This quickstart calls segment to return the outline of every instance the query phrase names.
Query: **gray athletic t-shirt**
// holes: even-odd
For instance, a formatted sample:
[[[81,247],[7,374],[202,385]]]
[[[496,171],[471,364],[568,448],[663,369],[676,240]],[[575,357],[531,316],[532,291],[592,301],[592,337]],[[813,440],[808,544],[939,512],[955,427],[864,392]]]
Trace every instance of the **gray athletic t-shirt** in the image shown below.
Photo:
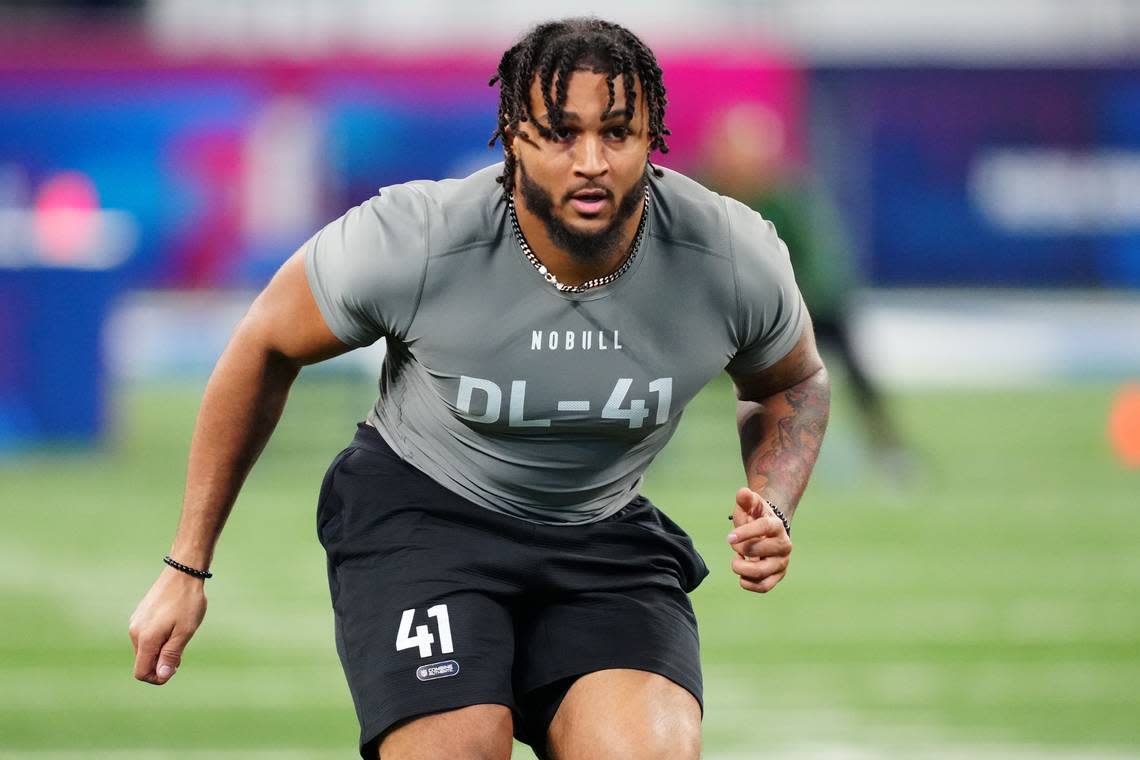
[[[378,398],[367,419],[401,457],[445,487],[483,507],[536,522],[562,524],[593,522],[613,514],[636,495],[643,473],[677,428],[684,406],[723,369],[739,376],[767,368],[788,353],[799,337],[806,315],[785,248],[771,224],[742,204],[711,192],[675,171],[650,180],[650,210],[641,247],[630,269],[611,284],[578,294],[557,292],[526,260],[514,236],[498,177],[501,163],[460,180],[420,181],[389,187],[324,228],[306,244],[305,259],[309,284],[328,326],[346,345],[361,346],[388,339]]]

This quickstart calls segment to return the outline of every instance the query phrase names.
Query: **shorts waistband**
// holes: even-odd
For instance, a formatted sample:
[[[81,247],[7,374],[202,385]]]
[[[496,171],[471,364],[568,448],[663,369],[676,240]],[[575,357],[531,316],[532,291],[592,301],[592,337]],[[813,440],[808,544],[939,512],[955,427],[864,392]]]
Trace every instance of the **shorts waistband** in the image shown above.
[[[652,506],[647,498],[640,494],[636,494],[618,510],[597,521],[566,526],[543,523],[508,514],[479,505],[450,490],[413,465],[391,447],[379,430],[366,422],[359,422],[351,445],[358,448],[391,460],[393,467],[397,464],[406,471],[422,478],[424,485],[438,490],[440,498],[439,504],[452,504],[464,512],[473,508],[510,522],[520,522],[529,526],[553,527],[558,529],[588,525],[620,520],[632,511],[643,505]]]

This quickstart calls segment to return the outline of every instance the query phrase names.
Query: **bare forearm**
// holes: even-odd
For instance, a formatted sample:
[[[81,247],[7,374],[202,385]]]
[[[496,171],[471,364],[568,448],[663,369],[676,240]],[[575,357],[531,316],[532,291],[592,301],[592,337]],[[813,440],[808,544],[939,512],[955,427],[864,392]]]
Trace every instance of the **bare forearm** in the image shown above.
[[[220,533],[245,478],[267,442],[283,410],[289,390],[301,367],[351,350],[327,328],[306,280],[303,248],[290,257],[252,305],[220,359],[208,383],[193,434],[182,514],[171,552],[176,561],[201,569],[208,568]],[[166,567],[131,616],[129,631],[135,651],[135,678],[159,686],[170,680],[180,663],[183,650],[201,623],[207,607],[202,580]]]
[[[817,458],[826,428],[829,414],[830,386],[826,370],[821,367],[816,373],[783,391],[770,395],[761,402],[738,401],[737,420],[743,460],[750,488],[777,505],[790,517],[799,502]]]
[[[280,417],[290,388],[300,369],[299,365],[276,353],[259,348],[239,331],[219,361],[207,385],[192,438],[182,515],[171,553],[180,562],[202,568],[209,566],[218,537],[246,477],[268,440]]]

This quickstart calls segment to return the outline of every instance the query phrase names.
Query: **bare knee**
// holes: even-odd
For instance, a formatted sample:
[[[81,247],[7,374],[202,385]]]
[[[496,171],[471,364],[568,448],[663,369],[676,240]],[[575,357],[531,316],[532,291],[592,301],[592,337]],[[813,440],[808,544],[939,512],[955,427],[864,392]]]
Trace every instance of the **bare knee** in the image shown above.
[[[603,725],[593,739],[595,750],[592,754],[592,758],[608,758],[626,760],[697,760],[700,756],[700,721],[688,715],[672,712],[655,716],[650,720],[642,720],[636,723],[623,725],[615,723]]]
[[[701,725],[699,704],[688,691],[658,675],[629,670],[623,671],[602,671],[584,676],[571,689],[551,724],[548,735],[548,744],[552,755],[558,760],[697,760],[700,755]]]
[[[481,704],[414,718],[397,725],[384,735],[379,745],[379,757],[383,760],[433,760],[444,757],[450,760],[509,760],[512,749],[513,724],[510,710],[503,705]]]

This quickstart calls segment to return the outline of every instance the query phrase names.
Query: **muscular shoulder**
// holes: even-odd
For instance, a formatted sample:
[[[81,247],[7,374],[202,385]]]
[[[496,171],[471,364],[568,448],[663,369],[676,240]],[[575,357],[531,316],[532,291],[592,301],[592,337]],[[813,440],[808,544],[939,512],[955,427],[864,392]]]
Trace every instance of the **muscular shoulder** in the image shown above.
[[[430,257],[491,236],[492,221],[501,202],[501,188],[494,179],[501,173],[501,164],[488,167],[462,179],[418,180],[381,187],[375,195],[345,215],[354,238],[359,238],[360,247],[373,252],[379,250],[379,241],[399,252],[418,250]]]
[[[692,179],[673,171],[663,169],[664,176],[653,181],[657,218],[653,235],[676,253],[684,251],[704,253],[730,262],[730,266],[715,269],[731,274],[721,284],[732,292],[732,298],[740,306],[744,300],[762,300],[771,295],[770,288],[773,284],[785,282],[792,276],[787,248],[780,239],[773,225],[754,210],[736,200],[711,191]]]
[[[422,205],[427,237],[426,246],[429,257],[452,253],[465,248],[491,243],[496,237],[502,217],[502,189],[496,180],[502,172],[502,163],[484,168],[462,179],[449,179],[438,181],[416,181],[381,190],[381,197],[385,192],[414,193]]]
[[[772,224],[751,208],[735,200],[715,193],[681,174],[665,170],[665,176],[655,181],[654,185],[659,202],[660,223],[656,234],[675,250],[699,251],[731,262],[731,266],[702,269],[726,273],[718,282],[723,301],[730,315],[734,341],[738,349],[729,369],[740,372],[755,371],[771,365],[790,350],[799,334],[804,312],[786,248]]]
[[[501,168],[490,167],[461,180],[417,181],[388,186],[320,231],[306,245],[306,271],[311,289],[326,322],[339,339],[349,345],[365,345],[382,336],[402,337],[415,317],[423,290],[428,262],[432,257],[484,244],[496,233],[493,218],[502,194],[495,180]]]
[[[727,257],[728,234],[725,198],[710,190],[684,175],[662,167],[663,176],[651,178],[654,208],[657,219],[653,227],[653,235],[661,241],[690,249]]]
[[[773,226],[757,212],[740,202],[712,191],[682,174],[663,168],[664,177],[654,179],[655,198],[662,221],[654,233],[664,240],[726,257],[743,252],[747,256],[780,256],[780,243]]]

